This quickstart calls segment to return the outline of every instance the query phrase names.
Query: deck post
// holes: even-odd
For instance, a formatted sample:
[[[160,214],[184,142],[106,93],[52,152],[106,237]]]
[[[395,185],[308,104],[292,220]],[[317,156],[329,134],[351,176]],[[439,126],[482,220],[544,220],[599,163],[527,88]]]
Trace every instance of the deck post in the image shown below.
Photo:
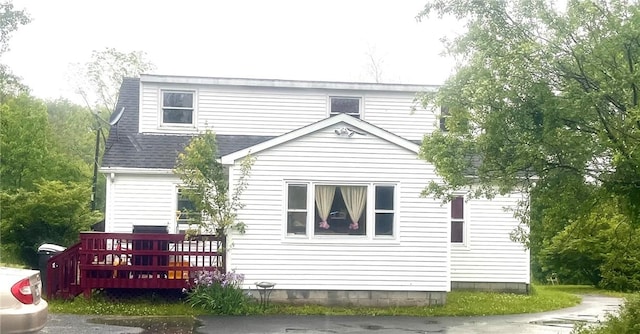
[[[219,252],[218,257],[221,261],[222,262],[220,266],[225,274],[226,273],[227,273],[227,238],[226,234],[223,229],[219,229],[218,232],[220,237],[221,249]]]

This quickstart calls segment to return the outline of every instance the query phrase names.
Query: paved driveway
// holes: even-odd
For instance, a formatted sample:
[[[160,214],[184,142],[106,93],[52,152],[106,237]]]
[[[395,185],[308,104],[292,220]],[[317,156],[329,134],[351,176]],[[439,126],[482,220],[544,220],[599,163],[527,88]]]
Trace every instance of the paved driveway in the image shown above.
[[[418,334],[433,333],[452,334],[467,333],[478,334],[511,333],[534,334],[569,334],[575,322],[596,323],[605,319],[605,314],[617,311],[623,300],[616,298],[586,295],[579,306],[543,313],[501,316],[471,317],[386,317],[334,316],[252,316],[242,317],[220,316],[203,316],[194,321],[190,319],[115,317],[99,317],[64,315],[53,314],[43,333],[67,334],[92,333],[109,333],[206,334],[210,333],[247,334],[322,334],[342,333],[351,334]]]

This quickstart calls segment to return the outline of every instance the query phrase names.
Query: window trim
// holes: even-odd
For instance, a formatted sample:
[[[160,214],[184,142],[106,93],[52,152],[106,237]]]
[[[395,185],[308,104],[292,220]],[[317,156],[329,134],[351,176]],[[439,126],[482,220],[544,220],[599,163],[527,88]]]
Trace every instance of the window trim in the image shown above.
[[[170,88],[160,88],[159,91],[158,114],[158,123],[160,128],[192,129],[196,128],[197,122],[197,91],[192,89]],[[164,93],[188,93],[192,95],[192,108],[180,107],[173,107],[169,108],[164,106]],[[192,123],[164,123],[164,109],[170,109],[191,110],[192,114]]]
[[[468,248],[469,228],[469,216],[470,214],[469,209],[468,198],[463,194],[457,193],[459,194],[453,194],[454,198],[457,197],[462,197],[463,205],[463,219],[456,219],[452,218],[452,206],[453,198],[448,204],[447,217],[449,233],[449,242],[453,247],[462,248]],[[453,222],[462,222],[463,229],[462,232],[462,242],[455,242],[451,241],[452,237],[453,230],[452,225]]]
[[[283,239],[291,241],[300,240],[315,242],[338,242],[347,240],[350,242],[359,240],[364,241],[376,240],[377,241],[395,241],[399,240],[398,226],[399,218],[399,204],[400,182],[338,182],[285,180],[283,188]],[[334,234],[315,234],[315,185],[350,186],[365,186],[367,189],[367,211],[365,212],[366,228],[366,234],[362,235]],[[306,235],[288,234],[288,189],[289,185],[307,185],[307,204]],[[394,206],[393,210],[375,210],[375,186],[387,186],[395,188],[393,196]],[[375,235],[375,215],[377,211],[393,212],[393,220],[392,235]],[[313,214],[309,213],[313,207]]]
[[[310,233],[309,218],[309,208],[310,206],[309,189],[311,185],[307,182],[285,182],[283,194],[284,194],[284,235],[289,238],[308,238]],[[307,194],[306,204],[306,208],[304,210],[300,209],[294,209],[290,210],[288,205],[289,197],[289,186],[305,186]],[[302,212],[306,213],[306,217],[305,232],[304,234],[289,233],[288,228],[288,214],[291,212]]]
[[[327,95],[327,109],[328,117],[335,116],[341,114],[346,114],[359,119],[364,119],[364,96],[348,95]],[[348,113],[332,112],[331,108],[332,100],[335,99],[357,99],[359,102],[358,107],[358,111],[357,115],[353,113]]]

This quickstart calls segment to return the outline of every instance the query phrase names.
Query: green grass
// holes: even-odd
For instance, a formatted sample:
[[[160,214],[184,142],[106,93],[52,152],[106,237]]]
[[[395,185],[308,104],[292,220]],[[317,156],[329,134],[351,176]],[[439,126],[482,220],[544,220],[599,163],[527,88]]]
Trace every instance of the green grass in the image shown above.
[[[86,299],[81,295],[70,301],[57,299],[53,300],[48,300],[49,306],[49,312],[54,313],[97,315],[149,316],[194,316],[204,314],[202,310],[192,308],[181,300],[177,299],[172,300],[153,296],[141,297],[120,300],[111,298],[106,298],[100,295],[94,295],[91,299]]]
[[[541,286],[536,286],[537,289],[543,289],[547,291],[564,292],[574,294],[585,295],[592,294],[603,295],[613,297],[623,298],[627,298],[634,295],[633,293],[628,293],[612,291],[600,289],[592,286],[584,285],[545,285]]]
[[[423,316],[476,316],[542,312],[577,305],[581,300],[579,296],[561,291],[551,291],[543,289],[537,289],[533,295],[524,295],[501,293],[458,291],[450,292],[447,296],[447,301],[444,306],[422,307],[388,307],[384,308],[362,307],[329,307],[313,305],[304,306],[275,305],[265,312],[269,314],[318,315],[373,315],[377,316],[390,315]]]
[[[532,295],[523,295],[500,293],[458,291],[450,292],[447,296],[447,303],[443,306],[421,307],[331,307],[315,305],[303,305],[297,306],[281,304],[273,304],[265,310],[255,307],[251,308],[251,314],[325,315],[367,315],[371,316],[394,315],[421,316],[476,316],[542,312],[577,305],[581,299],[576,294],[598,293],[605,294],[600,290],[579,286],[536,286]],[[109,298],[97,293],[92,299],[86,299],[81,296],[76,297],[73,301],[50,300],[50,313],[64,313],[98,315],[157,316],[179,315],[188,316],[196,316],[206,313],[202,310],[192,308],[178,298],[169,299],[152,295],[127,299]]]

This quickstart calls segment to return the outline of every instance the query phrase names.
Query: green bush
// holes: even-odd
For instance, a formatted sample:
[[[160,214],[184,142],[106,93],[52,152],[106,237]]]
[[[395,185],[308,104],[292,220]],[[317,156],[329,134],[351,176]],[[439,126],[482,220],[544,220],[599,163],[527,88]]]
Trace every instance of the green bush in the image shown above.
[[[608,316],[607,321],[602,325],[595,327],[589,327],[581,326],[572,332],[574,334],[635,334],[640,333],[640,296],[634,296],[636,297],[629,298],[621,309],[619,315],[616,316],[612,315]]]
[[[233,272],[224,274],[216,270],[215,271],[203,272],[199,273],[195,281],[195,285],[188,293],[187,302],[193,307],[197,307],[201,308],[207,312],[220,315],[244,315],[249,313],[251,307],[249,298],[240,287],[244,279],[244,275]]]
[[[0,202],[2,206],[2,213],[0,231],[3,245],[16,250],[8,256],[36,269],[38,264],[37,249],[42,243],[52,243],[67,247],[78,241],[79,237],[79,232],[88,230],[91,225],[101,219],[101,213],[90,211],[88,202],[91,192],[91,186],[86,183],[65,183],[58,181],[41,181],[35,185],[36,189],[32,191],[21,189],[14,191],[0,191]]]

